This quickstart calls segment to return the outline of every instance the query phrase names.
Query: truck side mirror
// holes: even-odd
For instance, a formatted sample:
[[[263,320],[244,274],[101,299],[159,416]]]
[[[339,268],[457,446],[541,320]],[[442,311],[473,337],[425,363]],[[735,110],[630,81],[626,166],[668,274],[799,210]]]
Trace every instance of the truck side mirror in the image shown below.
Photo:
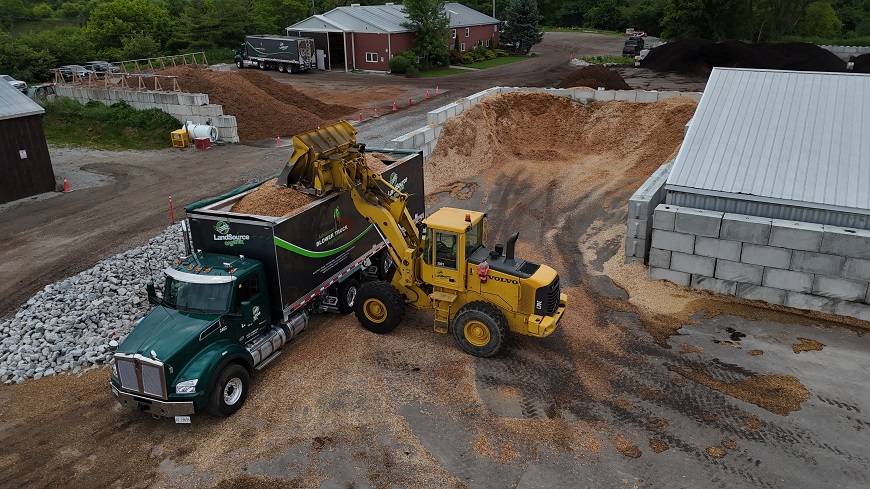
[[[241,306],[242,324],[251,324],[254,322],[253,313],[253,308],[250,302],[246,301],[242,301]]]
[[[155,286],[153,282],[148,282],[146,285],[146,289],[149,303],[156,305],[160,303],[160,301],[157,295],[155,290]]]

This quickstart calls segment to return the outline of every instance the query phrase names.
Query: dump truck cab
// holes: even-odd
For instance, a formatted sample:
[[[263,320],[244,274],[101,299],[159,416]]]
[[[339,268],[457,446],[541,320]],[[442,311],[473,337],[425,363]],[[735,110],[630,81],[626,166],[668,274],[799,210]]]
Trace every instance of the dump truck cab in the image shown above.
[[[159,416],[185,416],[201,410],[225,416],[233,413],[242,405],[247,395],[251,369],[265,361],[268,354],[250,346],[260,339],[286,333],[272,325],[264,268],[259,261],[238,256],[198,253],[176,262],[165,270],[164,295],[159,298],[152,283],[147,286],[149,300],[157,306],[141,319],[115,351],[111,384],[113,393],[120,402]]]

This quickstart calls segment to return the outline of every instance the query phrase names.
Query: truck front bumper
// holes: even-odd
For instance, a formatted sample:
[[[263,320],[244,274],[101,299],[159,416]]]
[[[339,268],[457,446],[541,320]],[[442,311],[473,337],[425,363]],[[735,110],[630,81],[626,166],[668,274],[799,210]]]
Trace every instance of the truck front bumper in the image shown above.
[[[541,338],[548,336],[555,331],[556,327],[561,319],[567,307],[567,294],[561,292],[559,304],[555,313],[551,316],[530,315],[528,321],[528,335]]]
[[[116,386],[110,382],[109,384],[116,399],[123,405],[154,415],[165,417],[183,416],[193,414],[195,411],[193,402],[172,402],[156,400],[142,396],[121,391]]]

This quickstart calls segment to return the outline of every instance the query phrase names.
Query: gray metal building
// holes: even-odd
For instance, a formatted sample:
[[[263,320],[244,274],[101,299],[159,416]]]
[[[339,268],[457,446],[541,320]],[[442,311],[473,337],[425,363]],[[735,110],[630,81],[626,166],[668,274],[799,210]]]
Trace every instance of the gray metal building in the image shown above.
[[[55,178],[43,130],[43,108],[4,81],[0,86],[0,203],[8,202],[55,189]]]
[[[868,74],[800,72],[723,68],[714,68],[666,184],[666,203],[686,207],[864,229],[870,229],[870,82]]]

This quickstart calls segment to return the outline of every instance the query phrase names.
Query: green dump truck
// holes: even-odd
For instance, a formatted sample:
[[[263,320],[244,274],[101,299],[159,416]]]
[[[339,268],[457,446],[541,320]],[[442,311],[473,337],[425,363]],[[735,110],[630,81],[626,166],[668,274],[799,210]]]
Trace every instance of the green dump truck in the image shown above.
[[[165,269],[165,285],[160,296],[152,283],[147,286],[148,297],[154,308],[136,323],[131,332],[119,343],[110,345],[116,348],[110,384],[113,394],[122,404],[159,417],[174,417],[176,422],[190,422],[190,415],[202,410],[218,416],[229,416],[238,410],[246,400],[252,373],[268,365],[280,352],[281,347],[305,329],[312,314],[324,312],[350,313],[361,281],[372,278],[385,278],[393,264],[380,231],[357,212],[348,192],[331,193],[287,216],[277,217],[235,213],[229,209],[251,191],[250,187],[186,208],[185,237],[189,252]],[[425,209],[421,152],[377,149],[395,160],[381,173],[394,187],[410,195],[408,207],[417,222],[423,220]]]

